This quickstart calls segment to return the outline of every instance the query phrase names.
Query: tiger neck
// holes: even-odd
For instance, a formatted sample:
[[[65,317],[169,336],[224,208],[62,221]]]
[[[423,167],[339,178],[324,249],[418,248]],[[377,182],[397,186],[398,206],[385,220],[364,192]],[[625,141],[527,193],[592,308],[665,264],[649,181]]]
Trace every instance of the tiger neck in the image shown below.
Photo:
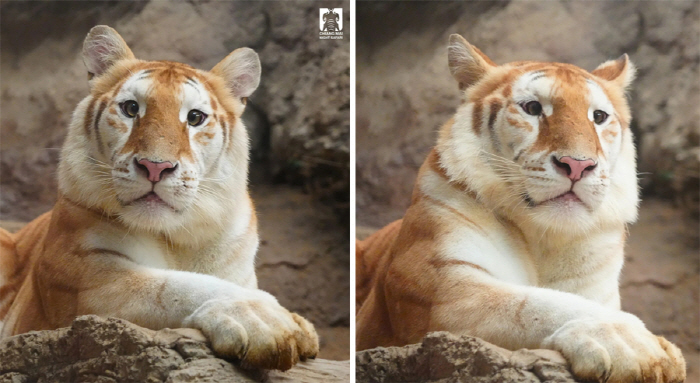
[[[550,232],[545,228],[528,225],[527,220],[490,207],[469,183],[451,181],[434,161],[436,157],[433,152],[420,170],[412,203],[436,208],[422,209],[428,214],[434,214],[433,219],[445,223],[437,227],[450,227],[449,232],[458,232],[460,225],[464,224],[466,230],[473,230],[473,235],[482,236],[488,241],[498,241],[500,255],[522,260],[522,266],[529,277],[527,283],[536,286],[551,288],[576,294],[598,301],[601,289],[606,291],[606,301],[601,303],[618,307],[617,283],[623,260],[624,243],[626,238],[624,224],[600,226],[595,231],[558,233]],[[445,240],[454,241],[455,236],[443,236]],[[592,280],[598,281],[595,285],[601,288],[590,288]],[[464,251],[470,251],[468,245]]]

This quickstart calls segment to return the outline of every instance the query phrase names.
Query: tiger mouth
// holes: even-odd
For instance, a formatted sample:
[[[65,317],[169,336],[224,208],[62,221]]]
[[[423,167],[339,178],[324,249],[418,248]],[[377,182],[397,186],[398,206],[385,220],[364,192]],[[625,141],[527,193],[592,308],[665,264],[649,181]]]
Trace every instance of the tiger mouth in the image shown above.
[[[574,202],[583,203],[583,202],[574,191],[569,191],[546,201],[544,202],[559,202],[557,201],[566,202]]]
[[[154,191],[150,191],[142,196],[135,199],[128,203],[128,205],[133,205],[139,203],[144,204],[148,207],[165,206],[176,212],[179,211],[164,200]]]
[[[554,197],[540,202],[536,202],[528,195],[525,196],[524,199],[527,203],[529,207],[534,207],[545,204],[552,203],[558,203],[571,204],[578,203],[586,205],[579,197],[574,191],[570,190],[566,192]]]

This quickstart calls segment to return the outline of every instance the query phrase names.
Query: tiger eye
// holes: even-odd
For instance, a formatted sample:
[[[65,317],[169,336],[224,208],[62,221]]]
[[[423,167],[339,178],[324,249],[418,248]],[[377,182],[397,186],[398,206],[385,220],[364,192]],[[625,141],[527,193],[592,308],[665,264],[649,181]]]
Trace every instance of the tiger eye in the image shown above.
[[[133,118],[137,115],[139,110],[139,106],[137,102],[132,100],[128,100],[120,104],[120,108],[124,114],[128,117]]]
[[[609,115],[605,112],[600,110],[595,110],[593,114],[595,124],[601,124],[606,121]]]
[[[539,116],[542,112],[542,105],[537,101],[530,101],[523,105],[522,104],[523,109],[527,114],[535,116]]]
[[[198,110],[192,110],[188,111],[187,120],[190,126],[197,126],[201,125],[204,121],[206,119],[207,115],[202,112]]]

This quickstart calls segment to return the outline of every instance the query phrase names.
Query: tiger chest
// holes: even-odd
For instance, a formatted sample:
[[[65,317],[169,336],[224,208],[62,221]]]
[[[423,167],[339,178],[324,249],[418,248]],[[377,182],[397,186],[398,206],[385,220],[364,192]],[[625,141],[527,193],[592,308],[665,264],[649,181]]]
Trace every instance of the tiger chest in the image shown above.
[[[463,262],[475,265],[483,269],[494,277],[500,280],[520,285],[535,285],[537,281],[537,272],[532,262],[527,247],[520,241],[514,238],[507,232],[495,226],[485,230],[478,230],[467,225],[453,225],[450,230],[442,235],[439,242],[440,253],[443,258],[450,261]]]
[[[123,255],[133,262],[143,266],[162,269],[175,268],[175,264],[168,250],[167,243],[145,234],[136,234],[125,232],[118,230],[111,231],[100,228],[104,230],[93,230],[85,235],[83,247],[85,248],[92,249],[116,256]]]

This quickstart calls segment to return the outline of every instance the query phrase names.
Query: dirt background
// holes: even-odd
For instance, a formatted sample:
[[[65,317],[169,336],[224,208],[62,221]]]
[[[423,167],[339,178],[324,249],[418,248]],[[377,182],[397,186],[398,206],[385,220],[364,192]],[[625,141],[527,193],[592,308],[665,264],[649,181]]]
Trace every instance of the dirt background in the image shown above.
[[[605,61],[627,53],[638,68],[638,75],[630,93],[634,130],[639,156],[639,176],[644,196],[638,223],[631,226],[621,284],[623,309],[638,315],[653,332],[664,335],[682,348],[688,362],[689,382],[700,382],[700,265],[698,212],[700,161],[700,1],[634,2],[531,1],[429,2],[359,2],[357,6],[357,213],[358,233],[368,233],[402,216],[408,206],[417,170],[435,141],[438,128],[453,114],[458,103],[458,89],[447,68],[446,49],[449,34],[459,33],[498,63],[520,60],[535,60],[569,62],[590,70]]]
[[[251,139],[251,190],[258,210],[262,243],[257,265],[261,288],[275,294],[283,305],[309,318],[318,328],[322,344],[321,358],[349,359],[349,141],[349,1],[325,1],[323,7],[343,7],[343,40],[319,40],[319,4],[310,1],[246,2],[169,2],[153,1],[131,2],[112,1],[88,2],[1,2],[0,7],[0,220],[26,222],[51,208],[56,196],[55,172],[68,122],[75,106],[88,92],[86,73],[81,57],[82,41],[91,27],[100,23],[112,26],[121,34],[137,57],[142,59],[180,61],[201,69],[209,69],[234,49],[244,46],[256,49],[263,65],[261,85],[250,99],[244,117]]]

